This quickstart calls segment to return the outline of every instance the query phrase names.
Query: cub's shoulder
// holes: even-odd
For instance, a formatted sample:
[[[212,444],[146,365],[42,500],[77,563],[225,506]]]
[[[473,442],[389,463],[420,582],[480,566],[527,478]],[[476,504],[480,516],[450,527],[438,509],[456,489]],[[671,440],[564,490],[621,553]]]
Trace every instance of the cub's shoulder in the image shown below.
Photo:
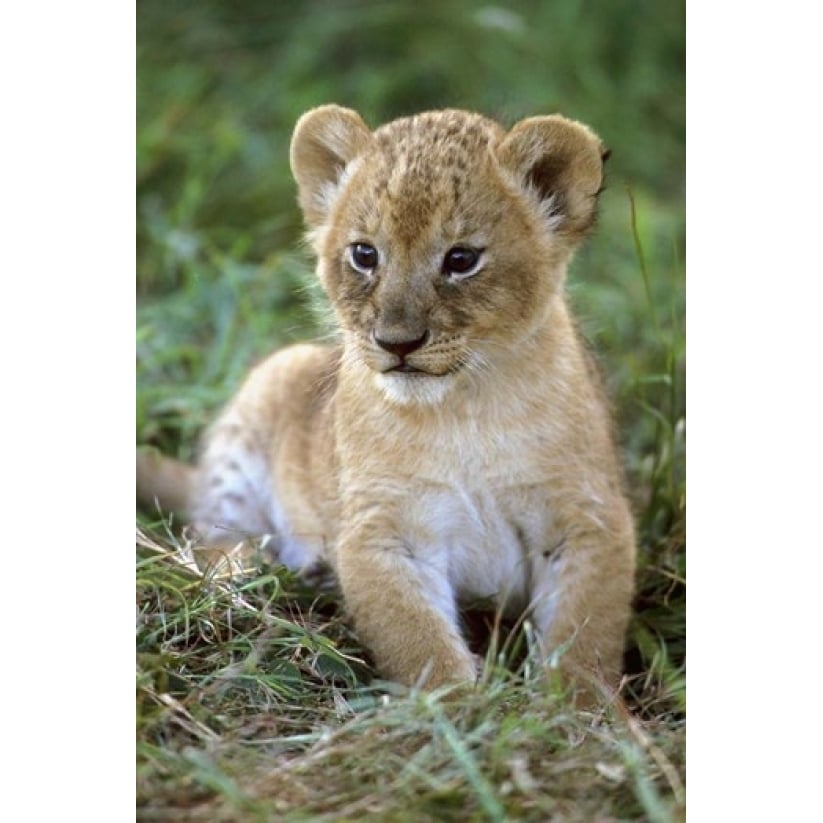
[[[336,385],[341,353],[341,349],[337,346],[314,343],[298,343],[278,349],[252,368],[240,393],[248,398],[255,397],[260,401],[268,403],[302,404],[319,402],[331,396]]]

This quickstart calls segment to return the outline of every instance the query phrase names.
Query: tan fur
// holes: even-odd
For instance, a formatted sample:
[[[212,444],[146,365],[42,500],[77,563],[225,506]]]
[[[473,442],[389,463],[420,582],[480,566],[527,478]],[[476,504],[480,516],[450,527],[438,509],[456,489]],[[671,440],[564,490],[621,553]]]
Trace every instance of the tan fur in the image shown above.
[[[305,113],[296,126],[290,157],[322,282],[338,320],[343,343],[337,348],[304,344],[279,351],[255,369],[210,432],[195,479],[186,490],[187,513],[207,544],[236,553],[264,534],[285,563],[305,570],[324,560],[334,568],[356,627],[385,677],[428,687],[476,678],[476,663],[461,635],[456,605],[464,598],[493,596],[513,614],[529,609],[549,659],[560,650],[560,668],[581,683],[617,684],[633,586],[635,551],[633,528],[601,388],[563,297],[567,262],[593,221],[602,178],[603,145],[587,127],[559,116],[527,118],[508,132],[487,118],[459,111],[432,112],[395,121],[371,133],[357,113],[332,105]],[[462,279],[443,271],[444,256],[453,246],[483,249],[477,271]],[[357,242],[376,248],[379,261],[373,271],[356,271],[348,249]],[[418,341],[405,358],[375,341],[396,345]],[[388,371],[402,362],[419,371]],[[144,498],[152,482],[142,479]]]

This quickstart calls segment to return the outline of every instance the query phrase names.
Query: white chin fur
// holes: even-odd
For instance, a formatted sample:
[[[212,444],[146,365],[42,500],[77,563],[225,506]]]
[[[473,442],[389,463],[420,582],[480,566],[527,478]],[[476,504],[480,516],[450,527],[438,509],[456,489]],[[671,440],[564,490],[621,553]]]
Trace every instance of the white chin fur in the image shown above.
[[[453,384],[453,377],[449,375],[435,376],[389,372],[375,375],[375,383],[389,402],[402,406],[417,405],[435,406],[441,403]]]

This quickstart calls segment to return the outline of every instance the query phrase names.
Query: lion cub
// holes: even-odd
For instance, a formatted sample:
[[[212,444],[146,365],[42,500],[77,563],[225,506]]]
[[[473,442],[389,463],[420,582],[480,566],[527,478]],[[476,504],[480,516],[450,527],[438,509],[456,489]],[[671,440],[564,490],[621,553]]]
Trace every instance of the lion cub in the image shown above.
[[[267,537],[282,563],[305,571],[326,560],[337,574],[348,611],[384,677],[429,688],[456,681],[475,681],[478,666],[461,633],[457,604],[464,599],[493,597],[508,613],[529,610],[548,658],[559,649],[560,668],[578,684],[617,685],[633,587],[636,542],[604,396],[563,294],[567,263],[594,219],[605,148],[588,127],[556,115],[525,119],[507,132],[483,116],[451,109],[402,118],[372,132],[355,111],[331,105],[311,110],[298,120],[291,146],[291,162],[321,281],[340,325],[340,346],[298,345],[277,352],[256,368],[212,428],[197,468],[142,454],[138,464],[138,492],[142,499],[185,511],[204,542],[230,554],[244,554],[251,538]]]

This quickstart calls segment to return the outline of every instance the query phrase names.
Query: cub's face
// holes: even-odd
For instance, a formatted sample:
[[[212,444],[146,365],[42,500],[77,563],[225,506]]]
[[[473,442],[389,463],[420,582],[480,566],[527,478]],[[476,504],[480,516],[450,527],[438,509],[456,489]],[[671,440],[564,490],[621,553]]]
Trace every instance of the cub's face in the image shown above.
[[[331,106],[311,111],[299,121],[292,144],[292,164],[300,189],[300,198],[318,253],[318,272],[344,333],[346,360],[368,367],[389,399],[401,403],[437,403],[458,383],[476,378],[510,353],[543,322],[549,302],[561,286],[567,258],[592,220],[601,179],[600,141],[584,127],[556,117],[526,120],[507,135],[498,125],[477,115],[455,111],[434,112],[399,120],[371,133],[354,112]]]

